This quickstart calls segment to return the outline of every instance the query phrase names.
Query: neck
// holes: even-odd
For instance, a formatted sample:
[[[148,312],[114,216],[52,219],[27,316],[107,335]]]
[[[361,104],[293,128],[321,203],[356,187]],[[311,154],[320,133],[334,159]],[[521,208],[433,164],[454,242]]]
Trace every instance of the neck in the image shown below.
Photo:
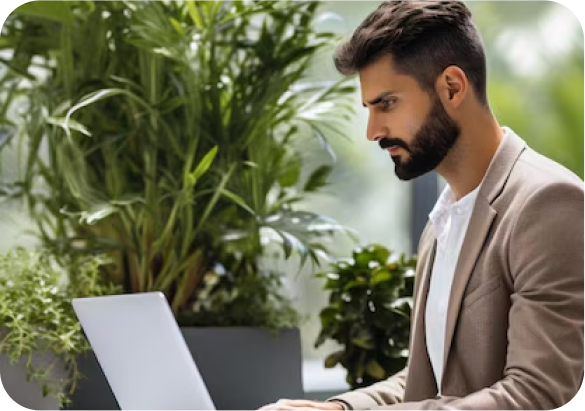
[[[467,118],[473,118],[473,121],[461,125],[461,133],[455,145],[437,169],[438,173],[447,181],[457,201],[475,189],[481,182],[492,160],[503,137],[504,133],[494,117],[487,109],[480,112],[470,113]]]

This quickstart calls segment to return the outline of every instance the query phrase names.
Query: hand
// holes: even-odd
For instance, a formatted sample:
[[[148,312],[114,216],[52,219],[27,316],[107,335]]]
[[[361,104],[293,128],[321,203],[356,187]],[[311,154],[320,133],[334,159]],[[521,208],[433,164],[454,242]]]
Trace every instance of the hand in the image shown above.
[[[324,402],[320,401],[300,400],[294,400],[282,399],[274,403],[270,404],[263,407],[258,410],[262,411],[285,410],[293,410],[297,411],[310,410],[329,410],[333,411],[344,410],[344,408],[339,402],[331,401]]]

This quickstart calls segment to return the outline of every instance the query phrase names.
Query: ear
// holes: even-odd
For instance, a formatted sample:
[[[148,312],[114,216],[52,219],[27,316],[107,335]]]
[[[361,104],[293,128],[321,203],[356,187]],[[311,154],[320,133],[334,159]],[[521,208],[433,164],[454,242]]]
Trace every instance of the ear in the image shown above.
[[[448,66],[438,78],[436,86],[438,94],[442,102],[445,107],[457,108],[461,104],[469,90],[469,82],[467,77],[463,70],[457,66]]]

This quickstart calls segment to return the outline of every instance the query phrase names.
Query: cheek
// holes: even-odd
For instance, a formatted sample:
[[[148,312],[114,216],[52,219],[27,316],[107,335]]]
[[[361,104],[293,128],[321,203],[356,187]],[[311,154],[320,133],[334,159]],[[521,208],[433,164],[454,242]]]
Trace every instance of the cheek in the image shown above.
[[[406,132],[410,138],[413,138],[421,128],[422,124],[423,123],[418,120],[414,119],[407,119],[409,120],[405,121],[404,127],[406,131]]]
[[[410,142],[418,132],[422,124],[422,122],[417,117],[412,115],[412,112],[405,111],[401,112],[396,111],[391,118],[391,132],[394,137],[399,138],[407,142]]]
[[[400,114],[400,125],[401,131],[406,139],[412,140],[419,131],[426,121],[425,117],[420,115],[413,107],[405,108]]]

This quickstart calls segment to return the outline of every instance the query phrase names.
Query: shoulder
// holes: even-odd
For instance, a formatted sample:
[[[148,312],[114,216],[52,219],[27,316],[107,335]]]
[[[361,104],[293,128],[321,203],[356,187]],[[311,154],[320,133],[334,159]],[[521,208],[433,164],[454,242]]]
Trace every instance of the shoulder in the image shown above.
[[[565,201],[581,204],[582,210],[584,187],[584,183],[578,176],[560,164],[527,147],[519,156],[510,173],[507,181],[495,204],[498,211],[507,214],[511,214],[516,217],[520,217],[521,213],[527,210],[554,207]]]
[[[538,191],[565,185],[583,192],[584,183],[577,175],[562,165],[528,147],[527,147],[519,157],[511,174],[511,180],[524,186],[526,190],[533,191]]]
[[[548,254],[552,251],[559,255],[564,254],[563,247],[573,250],[582,246],[583,240],[584,192],[584,183],[579,177],[563,166],[531,149],[526,147],[518,157],[499,196],[492,205],[500,216],[500,228],[505,231],[507,237],[510,241],[511,259],[536,253]]]
[[[529,264],[528,260],[542,264],[555,264],[559,266],[568,263],[582,268],[584,229],[584,183],[576,175],[557,163],[529,149],[526,155],[521,156],[510,178],[512,184],[516,186],[514,201],[509,204],[512,215],[511,234],[511,249],[513,258],[524,265]]]

